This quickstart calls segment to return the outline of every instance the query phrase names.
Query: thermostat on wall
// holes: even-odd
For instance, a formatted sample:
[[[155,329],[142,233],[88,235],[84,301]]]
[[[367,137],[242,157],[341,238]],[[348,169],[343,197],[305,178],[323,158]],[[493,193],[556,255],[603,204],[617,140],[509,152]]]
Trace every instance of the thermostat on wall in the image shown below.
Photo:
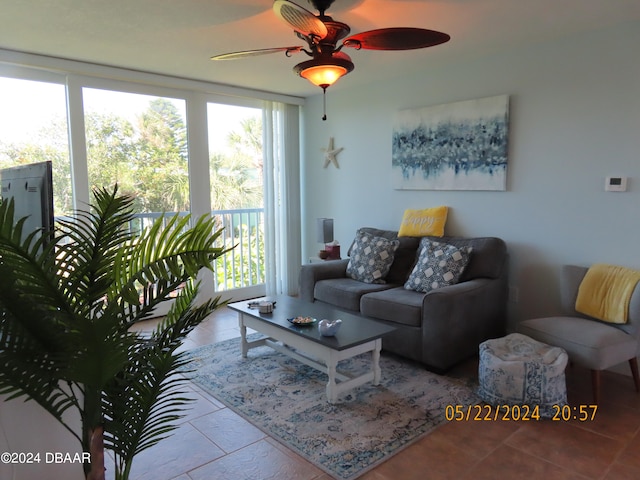
[[[605,191],[623,192],[626,191],[627,181],[627,177],[607,177],[605,184]]]

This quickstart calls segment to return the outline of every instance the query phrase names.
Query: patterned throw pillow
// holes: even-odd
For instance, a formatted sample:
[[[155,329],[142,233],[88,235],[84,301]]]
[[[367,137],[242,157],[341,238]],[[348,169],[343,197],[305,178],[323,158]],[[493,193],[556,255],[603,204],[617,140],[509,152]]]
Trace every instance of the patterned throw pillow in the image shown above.
[[[388,273],[394,259],[395,252],[399,244],[399,240],[391,240],[381,237],[377,237],[370,234],[358,231],[351,252],[346,272],[348,277],[367,283],[375,283],[380,284],[385,283],[384,279]]]
[[[432,290],[457,283],[469,261],[472,248],[467,246],[459,248],[449,244],[432,241],[424,237],[420,243],[420,254],[415,266],[404,286],[405,289],[426,293]]]

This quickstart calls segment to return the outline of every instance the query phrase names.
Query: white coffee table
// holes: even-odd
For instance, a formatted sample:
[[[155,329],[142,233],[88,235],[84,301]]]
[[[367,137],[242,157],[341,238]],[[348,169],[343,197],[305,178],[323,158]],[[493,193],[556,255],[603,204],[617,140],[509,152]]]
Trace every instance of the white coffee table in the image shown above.
[[[381,372],[379,361],[382,344],[382,337],[396,329],[381,322],[355,315],[318,302],[310,303],[293,297],[277,296],[261,300],[276,301],[276,307],[271,314],[262,314],[256,309],[251,309],[247,301],[231,303],[228,307],[238,313],[241,334],[242,356],[246,358],[249,349],[266,345],[328,375],[326,393],[329,403],[335,403],[339,394],[370,381],[375,385],[380,384]],[[325,318],[331,320],[342,319],[342,324],[335,337],[326,337],[320,335],[316,324],[307,326],[297,326],[286,320],[298,316],[309,316],[319,320]],[[351,375],[347,372],[338,372],[338,362],[371,351],[371,369],[360,375]],[[247,340],[247,328],[253,329],[267,336],[252,342]]]

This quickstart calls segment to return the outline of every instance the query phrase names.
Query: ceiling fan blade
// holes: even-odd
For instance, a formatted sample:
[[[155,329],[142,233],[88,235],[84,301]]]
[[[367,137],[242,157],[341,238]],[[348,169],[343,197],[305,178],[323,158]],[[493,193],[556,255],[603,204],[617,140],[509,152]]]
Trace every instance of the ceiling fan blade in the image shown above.
[[[274,53],[282,52],[286,52],[286,55],[289,56],[294,53],[302,51],[303,47],[299,46],[295,46],[291,47],[280,47],[242,51],[222,54],[211,57],[211,60],[232,60],[247,57],[256,56]]]
[[[382,50],[406,50],[424,48],[433,46],[444,43],[450,40],[450,36],[444,33],[420,28],[404,27],[398,27],[396,28],[386,28],[367,31],[346,38],[343,42],[344,46],[359,49]]]
[[[323,22],[311,12],[300,6],[288,0],[274,0],[273,9],[276,15],[292,27],[298,32],[305,36],[315,36],[321,38],[325,38],[328,32],[327,28]]]

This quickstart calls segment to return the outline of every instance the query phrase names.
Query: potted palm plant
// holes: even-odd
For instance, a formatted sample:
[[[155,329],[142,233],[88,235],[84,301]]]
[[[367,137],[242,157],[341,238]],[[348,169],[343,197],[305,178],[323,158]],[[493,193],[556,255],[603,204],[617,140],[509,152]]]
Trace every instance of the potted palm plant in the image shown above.
[[[72,433],[90,455],[90,462],[83,463],[85,478],[92,480],[103,480],[105,476],[104,449],[113,451],[116,480],[128,479],[134,456],[168,435],[189,403],[180,390],[185,378],[177,372],[185,367],[186,358],[177,350],[185,336],[214,310],[226,303],[218,297],[204,302],[196,301],[199,285],[196,274],[203,268],[212,268],[215,259],[227,251],[214,245],[220,234],[212,217],[204,216],[192,225],[190,217],[160,218],[137,236],[128,227],[133,216],[132,199],[119,195],[116,186],[113,190],[99,189],[94,192],[94,203],[88,211],[78,211],[73,220],[65,221],[51,236],[35,232],[22,240],[23,219],[15,221],[13,200],[0,204],[0,393],[11,399],[20,397],[37,402]],[[151,334],[134,333],[130,328],[137,322],[148,318],[155,307],[175,296],[168,314]],[[82,427],[80,432],[64,422],[63,414],[73,409],[79,413]]]

